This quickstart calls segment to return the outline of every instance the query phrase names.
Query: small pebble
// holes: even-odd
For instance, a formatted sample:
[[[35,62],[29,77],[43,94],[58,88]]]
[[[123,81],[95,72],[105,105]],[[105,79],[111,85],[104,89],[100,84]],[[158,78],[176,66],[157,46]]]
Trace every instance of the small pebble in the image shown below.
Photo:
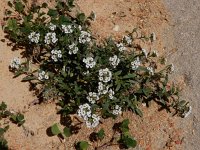
[[[118,32],[119,30],[119,25],[115,25],[113,29],[114,31]]]

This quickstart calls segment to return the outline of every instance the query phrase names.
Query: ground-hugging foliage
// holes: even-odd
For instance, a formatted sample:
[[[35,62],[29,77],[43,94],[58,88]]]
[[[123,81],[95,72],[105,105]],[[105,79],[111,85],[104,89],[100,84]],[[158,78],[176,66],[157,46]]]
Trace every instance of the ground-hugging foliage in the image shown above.
[[[11,121],[19,126],[23,125],[24,121],[25,123],[24,116],[24,115],[20,113],[18,113],[12,112],[7,109],[7,106],[5,102],[1,102],[0,107],[0,149],[3,150],[7,150],[8,148],[8,143],[4,136],[4,135],[7,131],[9,128],[9,124],[9,120]],[[7,120],[5,119],[10,119],[8,120]]]
[[[142,117],[142,113],[138,107],[139,104],[144,103],[148,104],[151,101],[155,101],[171,112],[172,107],[177,114],[184,116],[189,110],[188,103],[179,100],[179,90],[173,84],[169,86],[168,76],[173,70],[173,65],[163,66],[163,61],[159,61],[157,51],[147,51],[133,42],[137,39],[144,42],[149,41],[153,42],[156,38],[154,33],[148,36],[141,36],[137,35],[137,28],[118,41],[111,38],[106,39],[99,44],[93,36],[89,28],[89,22],[96,16],[93,12],[88,18],[82,13],[78,13],[75,17],[70,10],[74,7],[73,0],[68,0],[62,1],[56,0],[55,8],[50,8],[47,3],[39,5],[29,3],[24,0],[17,0],[13,2],[8,2],[10,8],[5,11],[7,23],[4,29],[8,37],[14,45],[14,48],[23,48],[23,62],[18,58],[14,58],[10,65],[10,70],[14,72],[15,77],[24,74],[25,76],[22,81],[26,81],[30,82],[31,86],[38,94],[38,98],[45,100],[59,100],[58,103],[61,107],[60,113],[65,115],[76,114],[86,123],[87,127],[96,127],[100,122],[101,118],[113,117],[114,118],[125,110],[131,110]],[[59,130],[55,124],[54,127],[56,134],[64,133]],[[156,69],[160,62],[163,69]],[[127,136],[122,136],[121,142],[127,142],[123,139]]]

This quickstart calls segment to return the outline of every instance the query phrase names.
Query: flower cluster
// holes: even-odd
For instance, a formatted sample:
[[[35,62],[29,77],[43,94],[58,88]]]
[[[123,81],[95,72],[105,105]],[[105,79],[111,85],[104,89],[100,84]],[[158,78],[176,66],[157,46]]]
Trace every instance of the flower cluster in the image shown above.
[[[56,25],[55,25],[51,23],[50,22],[49,28],[52,32],[53,31],[56,29]]]
[[[170,73],[174,72],[175,68],[174,70],[174,64],[171,64],[169,70]]]
[[[86,126],[90,128],[95,127],[99,124],[100,118],[101,117],[95,114],[92,114],[91,107],[88,103],[86,103],[84,104],[79,106],[78,112],[77,112],[79,117],[83,118],[86,122]]]
[[[51,53],[51,57],[54,61],[55,62],[59,61],[57,60],[63,57],[62,56],[61,50],[52,50]]]
[[[126,42],[126,43],[130,45],[132,42],[132,38],[129,36],[124,36],[124,38]]]
[[[115,107],[113,111],[112,110],[112,114],[117,115],[121,114],[122,112],[121,108],[122,109],[119,105],[115,105]]]
[[[12,59],[10,65],[11,68],[14,69],[19,69],[19,68],[21,64],[21,62],[19,58],[16,57]]]
[[[77,53],[79,49],[78,48],[74,42],[73,44],[69,45],[69,52],[68,52],[70,55],[75,54]]]
[[[122,44],[124,43],[118,43],[120,44],[116,44],[116,45],[120,52],[122,52],[126,50],[126,47]]]
[[[146,58],[147,58],[148,54],[148,51],[147,53],[146,49],[143,48],[142,51]]]
[[[136,70],[141,64],[140,59],[139,61],[139,57],[137,57],[136,60],[135,59],[132,63],[131,61],[132,70]]]
[[[117,56],[118,55],[114,55],[114,56],[109,58],[109,60],[111,64],[115,69],[118,64],[119,64],[120,60]]]
[[[192,113],[192,106],[189,106],[189,108],[188,112],[187,112],[183,114],[185,119],[187,117]]]
[[[46,71],[42,71],[38,73],[38,79],[41,81],[50,79],[49,78],[49,77],[48,73],[44,72]]]
[[[79,43],[85,44],[86,42],[90,42],[91,41],[91,37],[90,33],[89,33],[85,31],[81,31],[81,33],[79,37]]]
[[[97,93],[93,92],[89,92],[89,95],[87,97],[88,101],[92,104],[94,104],[98,99],[99,101],[99,97]]]
[[[62,25],[61,27],[64,33],[68,34],[73,32],[73,30],[72,25]]]
[[[108,92],[109,94],[109,98],[112,99],[113,99],[113,97],[115,93],[111,88]]]
[[[88,58],[84,58],[83,61],[86,65],[86,68],[93,68],[96,64],[95,59],[94,61],[93,57],[86,57]]]
[[[35,32],[32,32],[28,37],[30,41],[34,43],[38,43],[39,42],[40,34]]]
[[[89,128],[93,128],[97,126],[98,126],[100,120],[100,116],[96,115],[97,114],[92,114],[92,115],[86,122],[86,126]]]
[[[158,57],[159,55],[159,53],[158,52],[154,50],[153,53],[154,57]]]
[[[87,120],[90,116],[91,118],[91,106],[87,103],[84,104],[79,106],[79,108],[77,112],[79,117],[84,118],[82,119]]]
[[[103,69],[100,69],[99,72],[99,80],[106,83],[110,81],[112,77],[112,72],[107,68]]]
[[[55,43],[59,40],[56,38],[56,33],[54,32],[50,32],[46,34],[44,42],[47,44],[54,43]]]
[[[152,67],[147,67],[147,69],[149,72],[149,74],[154,75],[154,71]]]
[[[98,82],[98,93],[99,95],[104,94],[106,94],[108,91],[109,87],[105,85],[101,82]]]

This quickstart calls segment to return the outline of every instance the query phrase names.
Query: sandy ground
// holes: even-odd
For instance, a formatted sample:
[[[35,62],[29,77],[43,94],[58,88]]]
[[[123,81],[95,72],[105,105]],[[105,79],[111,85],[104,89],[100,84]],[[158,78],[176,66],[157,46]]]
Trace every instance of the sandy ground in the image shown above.
[[[149,108],[142,107],[144,114],[143,118],[138,117],[130,112],[126,112],[116,120],[103,120],[103,124],[96,129],[104,128],[106,133],[106,137],[101,143],[94,143],[95,146],[102,144],[111,138],[112,132],[112,123],[121,121],[124,118],[129,118],[131,121],[130,126],[132,135],[135,136],[139,144],[136,149],[155,150],[171,149],[173,150],[197,148],[193,146],[199,141],[197,124],[198,120],[197,113],[198,107],[197,100],[199,91],[191,92],[195,89],[199,89],[198,71],[197,67],[200,63],[198,59],[198,46],[195,40],[199,34],[198,26],[199,22],[194,18],[198,11],[191,12],[186,8],[172,3],[176,2],[165,0],[168,7],[172,15],[173,23],[169,22],[168,14],[163,4],[160,0],[114,0],[110,1],[106,0],[76,0],[80,10],[88,14],[93,10],[97,16],[96,21],[91,24],[91,29],[95,34],[98,39],[102,39],[111,35],[116,38],[121,38],[125,31],[130,31],[135,27],[141,28],[144,33],[148,33],[155,32],[157,36],[157,41],[152,45],[141,43],[145,48],[158,50],[162,54],[168,55],[169,60],[174,62],[177,69],[174,76],[182,76],[187,85],[183,93],[183,97],[192,101],[192,106],[194,106],[194,112],[187,120],[171,116],[164,111],[158,112],[158,107],[154,104]],[[8,69],[8,65],[13,57],[20,56],[20,51],[11,51],[11,47],[7,47],[6,43],[0,42],[0,102],[5,101],[8,105],[9,109],[16,111],[23,112],[25,116],[25,129],[20,128],[13,124],[10,124],[10,128],[6,135],[10,148],[14,150],[50,150],[58,149],[63,150],[66,144],[67,149],[74,149],[73,144],[79,140],[88,140],[89,135],[93,130],[89,130],[83,126],[79,133],[74,135],[68,139],[64,145],[57,137],[49,137],[46,132],[47,128],[53,124],[60,121],[59,115],[56,115],[56,107],[54,103],[36,105],[28,108],[29,103],[36,99],[31,92],[28,91],[29,84],[19,82],[21,78],[14,79]],[[2,21],[4,8],[6,5],[6,0],[3,0],[0,10],[0,18]],[[182,5],[189,7],[191,5],[190,10],[194,7],[198,9],[196,4],[192,7],[192,3],[188,6],[186,2]],[[4,33],[0,28],[0,39],[4,38]],[[117,147],[108,147],[107,150],[117,149]],[[179,50],[173,53],[177,46]],[[177,1],[181,4],[185,0]],[[196,137],[192,141],[190,136]],[[183,130],[188,131],[183,134]],[[196,134],[192,134],[193,129]],[[115,29],[118,25],[118,30]],[[197,72],[194,73],[192,69]]]

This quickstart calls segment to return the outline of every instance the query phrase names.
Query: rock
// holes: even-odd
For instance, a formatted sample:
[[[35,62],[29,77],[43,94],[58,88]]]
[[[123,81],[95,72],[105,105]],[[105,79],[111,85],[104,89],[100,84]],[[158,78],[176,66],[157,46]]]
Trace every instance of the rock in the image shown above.
[[[119,30],[119,25],[115,25],[113,29],[114,31],[118,32]]]

